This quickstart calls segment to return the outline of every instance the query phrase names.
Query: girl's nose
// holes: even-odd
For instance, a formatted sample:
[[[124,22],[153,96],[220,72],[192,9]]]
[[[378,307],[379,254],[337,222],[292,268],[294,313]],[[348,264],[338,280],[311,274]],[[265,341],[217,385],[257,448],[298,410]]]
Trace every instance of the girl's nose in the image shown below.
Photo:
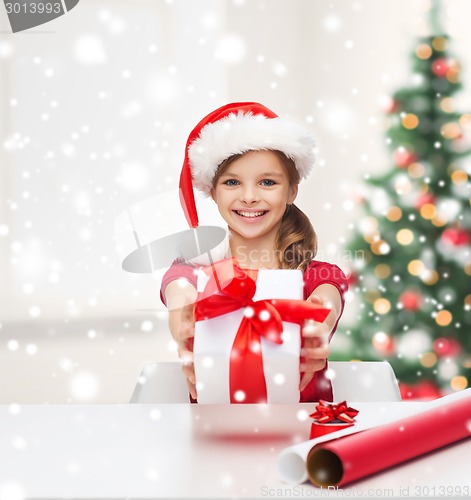
[[[257,191],[254,187],[247,186],[242,189],[241,194],[241,201],[246,204],[251,204],[255,203],[259,201]]]

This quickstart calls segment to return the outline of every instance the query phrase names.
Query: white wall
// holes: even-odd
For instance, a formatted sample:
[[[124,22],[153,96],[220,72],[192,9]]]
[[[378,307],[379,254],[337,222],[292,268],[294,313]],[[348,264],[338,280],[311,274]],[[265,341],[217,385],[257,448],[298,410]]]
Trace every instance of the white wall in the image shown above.
[[[82,354],[75,369],[87,362],[87,344],[95,364],[89,369],[99,377],[115,373],[94,397],[98,400],[125,400],[127,392],[122,390],[146,359],[174,358],[175,353],[167,349],[168,335],[158,298],[158,277],[132,275],[122,271],[113,238],[117,216],[129,207],[151,197],[161,197],[176,189],[187,134],[200,118],[219,105],[235,100],[258,100],[282,115],[304,124],[316,134],[321,151],[317,171],[301,188],[298,204],[312,219],[320,239],[320,256],[343,265],[339,244],[348,236],[348,223],[356,217],[352,202],[361,188],[361,176],[390,166],[383,142],[383,97],[410,80],[409,58],[417,35],[424,32],[425,0],[197,0],[82,0],[68,15],[28,32],[11,35],[4,11],[0,8],[0,348],[4,373],[31,367],[31,357],[45,353],[43,370],[60,377],[66,373],[51,369],[50,360]],[[444,21],[453,42],[451,48],[462,61],[465,89],[457,99],[463,111],[471,108],[470,2],[466,0],[444,0]],[[165,215],[177,231],[185,226],[175,197],[174,208]],[[104,332],[99,337],[107,349],[94,349],[87,332],[94,329]],[[52,336],[61,347],[63,356],[52,356],[46,340]],[[142,216],[156,236],[162,235],[163,227]],[[129,350],[115,350],[122,337]],[[32,355],[31,344],[45,346]],[[121,352],[104,358],[97,352]],[[26,381],[18,389],[29,390]]]

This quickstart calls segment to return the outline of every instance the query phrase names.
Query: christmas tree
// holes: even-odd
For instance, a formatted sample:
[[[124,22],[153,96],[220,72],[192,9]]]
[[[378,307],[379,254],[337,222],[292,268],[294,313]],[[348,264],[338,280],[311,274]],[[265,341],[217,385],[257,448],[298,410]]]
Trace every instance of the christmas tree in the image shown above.
[[[418,397],[435,397],[471,386],[471,183],[471,162],[463,131],[471,122],[471,114],[457,112],[453,96],[461,87],[459,62],[449,54],[449,38],[438,26],[438,2],[432,5],[430,17],[433,35],[418,39],[412,54],[412,85],[394,92],[387,110],[386,142],[390,151],[391,168],[382,175],[366,176],[368,195],[362,200],[363,212],[355,224],[347,249],[356,258],[352,261],[350,288],[360,304],[358,316],[354,325],[344,332],[352,338],[350,357],[366,360],[384,359],[390,362],[400,383],[403,398]]]

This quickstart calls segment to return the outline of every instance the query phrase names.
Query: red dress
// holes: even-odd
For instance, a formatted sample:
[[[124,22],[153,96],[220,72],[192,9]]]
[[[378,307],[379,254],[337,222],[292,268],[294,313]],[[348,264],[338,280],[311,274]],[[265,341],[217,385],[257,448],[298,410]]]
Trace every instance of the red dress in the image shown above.
[[[341,311],[339,317],[340,320],[344,307],[344,295],[348,288],[347,280],[345,275],[339,267],[333,264],[320,261],[312,260],[306,269],[303,276],[304,282],[303,297],[305,301],[320,284],[331,284],[337,288],[341,297]],[[327,364],[322,370],[315,372],[313,378],[307,386],[301,393],[300,398],[300,402],[314,402],[322,399],[328,401],[333,401],[331,381],[326,377]],[[179,278],[185,278],[196,287],[197,267],[186,264],[176,264],[172,265],[163,278],[160,296],[163,303],[165,303],[163,292],[168,284],[172,281]],[[337,329],[338,319],[329,337],[329,342]]]

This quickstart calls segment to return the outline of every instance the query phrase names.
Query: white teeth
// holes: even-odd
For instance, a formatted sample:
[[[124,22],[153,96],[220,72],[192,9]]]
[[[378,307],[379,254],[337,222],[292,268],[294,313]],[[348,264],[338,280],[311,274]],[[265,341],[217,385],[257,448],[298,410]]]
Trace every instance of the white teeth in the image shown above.
[[[237,214],[244,217],[251,218],[257,217],[262,215],[266,212],[264,211],[254,212],[236,211]]]

